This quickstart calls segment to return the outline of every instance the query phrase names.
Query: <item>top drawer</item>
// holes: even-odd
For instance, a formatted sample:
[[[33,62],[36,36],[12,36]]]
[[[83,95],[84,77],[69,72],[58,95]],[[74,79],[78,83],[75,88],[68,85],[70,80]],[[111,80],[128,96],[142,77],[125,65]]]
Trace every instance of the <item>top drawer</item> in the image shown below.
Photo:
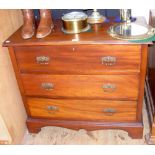
[[[32,73],[40,73],[61,74],[108,74],[113,73],[111,74],[118,73],[139,72],[140,68],[140,63],[141,45],[62,45],[60,46],[39,46],[19,47],[15,47],[15,52],[20,71],[23,73],[27,72]]]

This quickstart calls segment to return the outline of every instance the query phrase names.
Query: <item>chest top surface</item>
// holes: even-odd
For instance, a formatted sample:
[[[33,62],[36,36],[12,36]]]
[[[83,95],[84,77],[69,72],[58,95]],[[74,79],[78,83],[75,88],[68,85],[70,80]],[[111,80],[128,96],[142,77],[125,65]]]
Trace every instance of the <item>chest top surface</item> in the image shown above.
[[[50,35],[46,37],[41,39],[37,39],[35,36],[35,34],[31,39],[23,40],[21,36],[21,27],[12,35],[5,41],[3,45],[6,46],[22,46],[41,45],[62,45],[81,44],[134,44],[127,41],[121,40],[116,39],[110,36],[107,31],[109,27],[116,23],[113,22],[113,18],[110,18],[109,22],[107,22],[100,24],[93,24],[92,23],[91,28],[89,31],[77,34],[66,34],[62,32],[61,27],[62,29],[62,24],[61,20],[55,20],[54,22],[54,26],[55,26],[53,31]]]

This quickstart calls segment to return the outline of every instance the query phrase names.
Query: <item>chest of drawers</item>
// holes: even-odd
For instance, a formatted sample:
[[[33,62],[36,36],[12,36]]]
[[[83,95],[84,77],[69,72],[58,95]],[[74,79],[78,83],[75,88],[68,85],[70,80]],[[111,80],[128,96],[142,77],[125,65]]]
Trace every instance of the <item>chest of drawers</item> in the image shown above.
[[[147,45],[143,44],[133,44],[123,41],[113,39],[105,32],[111,23],[105,23],[99,26],[97,30],[92,25],[92,31],[73,35],[68,35],[61,32],[61,26],[60,21],[55,21],[56,25],[55,30],[51,35],[41,40],[34,38],[27,40],[22,40],[20,34],[20,29],[5,41],[4,45],[9,48],[10,55],[15,72],[19,87],[27,113],[27,126],[30,132],[36,132],[40,131],[41,127],[48,126],[57,126],[75,129],[79,129],[83,128],[87,130],[108,129],[118,129],[128,131],[129,135],[134,138],[141,138],[143,134],[142,112],[142,108],[144,89],[144,82],[146,70],[147,50]]]

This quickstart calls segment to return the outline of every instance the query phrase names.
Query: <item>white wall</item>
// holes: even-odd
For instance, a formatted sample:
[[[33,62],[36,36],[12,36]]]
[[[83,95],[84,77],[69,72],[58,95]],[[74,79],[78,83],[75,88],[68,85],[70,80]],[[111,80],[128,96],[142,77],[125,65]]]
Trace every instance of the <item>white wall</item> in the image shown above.
[[[132,17],[143,17],[141,16],[145,17],[147,24],[149,23],[149,16],[150,10],[148,9],[144,9],[140,8],[140,5],[139,8],[135,9],[132,9]]]

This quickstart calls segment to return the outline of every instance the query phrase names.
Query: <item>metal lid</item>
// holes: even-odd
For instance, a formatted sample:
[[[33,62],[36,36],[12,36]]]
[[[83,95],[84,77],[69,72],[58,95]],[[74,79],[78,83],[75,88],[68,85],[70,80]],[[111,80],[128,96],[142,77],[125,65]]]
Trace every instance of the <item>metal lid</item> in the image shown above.
[[[83,20],[87,19],[87,15],[85,13],[81,12],[72,12],[65,14],[62,18],[62,20],[67,21],[74,21]]]

